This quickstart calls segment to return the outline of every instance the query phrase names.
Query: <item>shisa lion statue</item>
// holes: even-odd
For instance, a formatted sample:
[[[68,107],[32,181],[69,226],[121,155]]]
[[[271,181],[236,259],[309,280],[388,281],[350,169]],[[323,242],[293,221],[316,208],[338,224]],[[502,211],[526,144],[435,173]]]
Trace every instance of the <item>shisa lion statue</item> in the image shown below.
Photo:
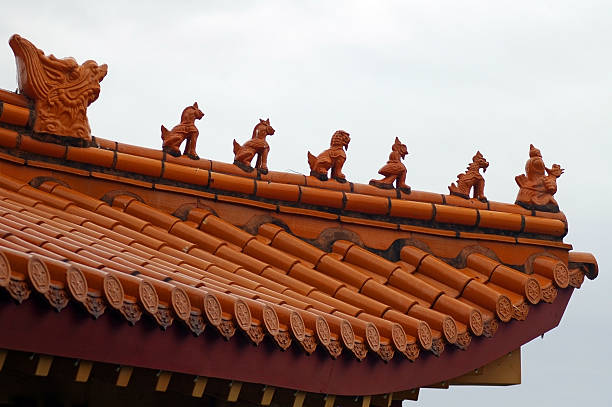
[[[459,196],[466,199],[470,199],[470,192],[473,187],[473,197],[483,202],[487,202],[487,199],[484,194],[485,181],[483,176],[479,173],[481,168],[484,174],[489,165],[489,164],[480,152],[478,150],[464,173],[458,175],[456,185],[454,182],[448,187],[451,195]]]
[[[557,203],[553,196],[557,190],[557,180],[564,171],[558,164],[554,164],[551,168],[547,168],[544,163],[540,150],[530,145],[529,158],[525,166],[525,173],[515,177],[516,182],[520,188],[515,203],[528,209],[533,209],[552,212],[559,212],[559,208]]]
[[[175,157],[181,157],[180,146],[185,139],[187,141],[184,152],[185,155],[194,160],[200,160],[196,152],[196,145],[199,132],[195,125],[195,119],[199,120],[205,115],[199,108],[196,101],[192,106],[187,107],[182,111],[180,124],[176,125],[169,131],[161,124],[162,150]]]
[[[107,74],[107,64],[99,65],[90,59],[79,65],[74,58],[59,59],[52,55],[46,56],[43,51],[37,48],[29,41],[16,34],[9,39],[9,44],[15,55],[17,67],[18,92],[34,100],[35,118],[32,130],[36,133],[44,133],[71,138],[86,142],[91,141],[91,131],[87,118],[87,107],[98,98],[100,91],[100,83]]]
[[[307,156],[309,165],[311,169],[310,175],[324,181],[328,180],[327,172],[331,169],[331,177],[337,181],[342,183],[346,182],[346,177],[342,172],[342,168],[346,160],[346,151],[350,142],[350,135],[346,131],[338,130],[332,136],[330,144],[330,148],[324,151],[316,157],[309,152]]]
[[[257,154],[256,167],[262,174],[268,174],[267,158],[270,148],[266,140],[267,135],[273,135],[276,131],[271,127],[269,118],[265,120],[259,119],[259,123],[255,127],[253,131],[252,138],[246,142],[241,146],[234,138],[233,143],[233,151],[235,155],[234,164],[243,170],[247,172],[253,171],[253,167],[251,167],[251,161]]]
[[[370,179],[369,184],[383,189],[392,189],[395,181],[396,187],[406,193],[410,193],[411,188],[405,183],[407,171],[405,166],[401,161],[408,153],[406,145],[401,143],[399,139],[396,136],[388,162],[377,172],[385,177],[381,180]]]

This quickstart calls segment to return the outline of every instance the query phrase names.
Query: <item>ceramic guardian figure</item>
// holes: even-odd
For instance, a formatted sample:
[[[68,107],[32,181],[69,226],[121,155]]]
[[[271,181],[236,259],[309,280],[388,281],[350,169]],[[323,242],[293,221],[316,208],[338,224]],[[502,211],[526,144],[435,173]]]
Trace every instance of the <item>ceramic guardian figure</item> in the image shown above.
[[[257,154],[256,168],[263,174],[268,174],[267,158],[270,148],[266,140],[267,135],[273,135],[275,131],[270,124],[270,119],[264,120],[260,119],[258,124],[254,127],[252,138],[242,145],[233,140],[233,150],[235,155],[234,164],[243,170],[247,172],[253,171],[253,167],[251,167],[251,162]]]
[[[72,58],[59,59],[52,55],[46,56],[43,51],[36,48],[31,42],[16,34],[9,39],[9,44],[15,55],[17,66],[17,75],[19,92],[34,100],[34,106],[36,115],[32,130],[37,133],[44,133],[81,140],[87,142],[91,141],[91,131],[87,117],[87,107],[98,98],[100,91],[100,83],[107,74],[107,65],[99,65],[91,60],[85,61],[81,66]]]
[[[459,196],[466,199],[470,199],[470,192],[473,187],[473,197],[483,202],[488,201],[484,194],[485,181],[483,176],[479,172],[481,168],[484,174],[489,165],[489,164],[480,152],[478,150],[472,161],[468,166],[465,172],[457,176],[458,179],[456,183],[453,183],[448,187],[451,195]]]
[[[342,167],[346,160],[346,151],[351,140],[348,132],[342,130],[338,130],[332,136],[330,144],[330,148],[315,156],[308,152],[308,162],[311,169],[310,175],[324,181],[328,180],[328,172],[331,168],[331,177],[337,181],[342,183],[346,182],[346,178],[342,171]]]
[[[180,146],[184,140],[187,140],[184,152],[185,155],[194,160],[200,159],[196,152],[196,145],[199,132],[195,125],[195,121],[202,118],[204,114],[199,108],[196,101],[192,106],[187,107],[182,111],[180,124],[176,125],[169,131],[163,125],[161,126],[162,150],[175,157],[181,157]]]
[[[547,168],[544,163],[540,150],[536,148],[531,143],[529,154],[530,157],[526,163],[525,168],[525,173],[515,177],[516,182],[520,188],[515,203],[528,209],[532,209],[553,212],[559,212],[559,208],[557,203],[553,196],[557,191],[557,180],[564,171],[558,164],[554,164],[551,168]]]
[[[368,184],[384,189],[392,189],[395,181],[395,187],[409,194],[411,189],[405,182],[407,171],[405,166],[401,161],[408,153],[406,145],[401,143],[399,139],[396,136],[388,162],[377,172],[385,177],[381,180],[372,179]]]

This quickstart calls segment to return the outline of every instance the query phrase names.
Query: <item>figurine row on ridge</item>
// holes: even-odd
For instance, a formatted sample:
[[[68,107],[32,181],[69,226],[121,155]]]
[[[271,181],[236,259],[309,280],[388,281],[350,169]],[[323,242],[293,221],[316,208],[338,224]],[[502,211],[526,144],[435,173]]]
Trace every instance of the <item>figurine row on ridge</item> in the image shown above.
[[[526,164],[525,173],[514,178],[520,187],[516,203],[526,208],[555,212],[559,210],[558,205],[553,196],[557,190],[556,180],[564,171],[557,163],[550,168],[546,168],[539,149],[530,144],[529,159]],[[256,169],[265,175],[268,171],[267,160],[270,147],[265,138],[276,133],[269,120],[260,119],[253,131],[252,138],[241,145],[233,140],[234,164],[247,173]],[[181,156],[180,146],[186,140],[184,154],[195,160],[199,159],[195,151],[199,131],[194,122],[205,116],[196,103],[183,109],[180,123],[169,130],[161,126],[162,149],[172,156]],[[328,173],[331,169],[331,178],[342,183],[346,182],[346,176],[341,172],[346,159],[346,150],[351,140],[349,133],[343,130],[338,130],[332,136],[329,149],[316,156],[308,152],[307,157],[311,175],[323,181],[328,181]],[[466,171],[457,176],[457,181],[448,187],[450,194],[469,199],[472,190],[474,199],[487,202],[484,194],[485,180],[480,171],[486,172],[489,164],[479,150],[474,156]],[[396,188],[406,193],[410,193],[410,187],[405,183],[407,171],[402,161],[408,153],[406,146],[396,137],[387,162],[378,172],[384,178],[370,180],[370,185],[384,189]],[[257,155],[255,167],[250,164]]]

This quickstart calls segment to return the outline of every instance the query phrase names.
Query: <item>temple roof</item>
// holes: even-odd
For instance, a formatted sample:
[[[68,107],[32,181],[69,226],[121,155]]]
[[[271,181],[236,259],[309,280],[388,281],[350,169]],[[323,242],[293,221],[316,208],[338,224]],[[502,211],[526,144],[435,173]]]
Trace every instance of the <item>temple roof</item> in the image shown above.
[[[19,350],[48,353],[204,376],[251,382],[315,393],[361,396],[412,390],[450,380],[497,359],[557,325],[574,288],[598,275],[597,263],[591,254],[576,252],[563,239],[568,229],[564,212],[459,196],[356,183],[313,176],[263,170],[184,155],[176,157],[169,150],[144,148],[95,137],[85,143],[31,130],[38,117],[32,100],[20,94],[0,90],[0,284],[24,311],[33,298],[42,298],[57,311],[57,326],[72,326],[59,316],[80,308],[98,320],[81,323],[102,339],[114,335],[101,316],[111,312],[135,327],[120,331],[129,337],[147,319],[166,331],[147,334],[152,338],[169,337],[172,329],[193,334],[181,347],[211,346],[234,363],[220,368],[221,359],[195,366],[187,354],[176,350],[176,360],[137,359],[112,346],[89,353],[63,347],[51,348],[31,338],[12,343]],[[265,363],[270,357],[277,367],[254,372],[237,362]],[[258,347],[243,348],[243,339]],[[293,366],[300,366],[300,371],[282,371]],[[228,340],[220,345],[214,338]]]

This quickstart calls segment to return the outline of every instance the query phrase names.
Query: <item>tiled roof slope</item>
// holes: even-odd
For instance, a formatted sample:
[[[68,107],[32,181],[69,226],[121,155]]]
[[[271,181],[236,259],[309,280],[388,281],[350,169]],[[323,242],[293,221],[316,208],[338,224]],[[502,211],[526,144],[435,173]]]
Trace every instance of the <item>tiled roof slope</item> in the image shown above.
[[[178,320],[182,321],[197,335],[209,324],[229,340],[239,328],[256,344],[267,334],[284,350],[293,343],[310,353],[322,345],[333,358],[345,349],[361,360],[371,350],[387,361],[396,353],[414,361],[422,350],[440,354],[447,345],[468,348],[472,335],[494,336],[498,324],[527,318],[529,307],[542,301],[553,302],[557,291],[571,285],[579,287],[585,273],[579,267],[593,266],[592,259],[578,259],[577,267],[570,270],[559,260],[544,255],[533,259],[534,274],[528,275],[506,266],[478,252],[467,255],[465,267],[458,269],[414,246],[403,246],[400,261],[391,262],[351,242],[340,240],[335,242],[331,253],[324,252],[271,223],[262,224],[254,237],[204,209],[192,208],[184,220],[158,210],[127,194],[115,196],[111,205],[51,181],[44,181],[36,188],[7,176],[0,179],[0,231],[3,237],[0,247],[5,272],[0,282],[18,302],[26,300],[32,289],[43,295],[59,311],[72,299],[97,317],[107,308],[116,309],[131,323],[136,323],[147,312],[164,328]]]
[[[597,275],[597,263],[591,254],[568,252],[572,247],[561,240],[568,230],[564,214],[526,210],[516,205],[479,201],[416,191],[409,194],[353,183],[341,184],[296,174],[245,172],[231,164],[173,157],[159,151],[96,139],[97,148],[59,144],[52,138],[35,138],[28,129],[33,120],[29,100],[8,92],[0,92],[0,234],[0,285],[21,303],[37,292],[59,311],[71,303],[82,307],[95,317],[113,309],[133,324],[146,315],[164,328],[178,322],[199,336],[207,325],[229,340],[239,331],[257,345],[268,336],[279,349],[300,348],[310,355],[319,347],[333,359],[344,353],[362,361],[371,352],[384,361],[417,361],[424,352],[436,355],[468,349],[473,337],[494,337],[500,324],[528,320],[530,308],[554,302],[559,290],[568,290]]]

